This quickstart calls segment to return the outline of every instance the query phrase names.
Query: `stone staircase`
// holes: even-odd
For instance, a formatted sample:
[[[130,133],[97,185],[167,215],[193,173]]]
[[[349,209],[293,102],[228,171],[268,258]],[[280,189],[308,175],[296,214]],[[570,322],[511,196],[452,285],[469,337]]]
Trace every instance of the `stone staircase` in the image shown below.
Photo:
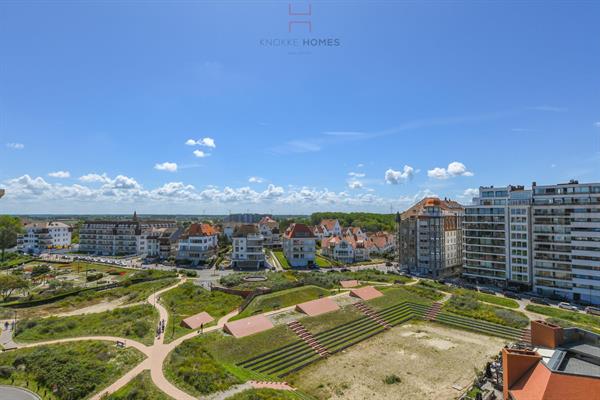
[[[529,345],[531,345],[532,340],[531,335],[531,330],[529,329],[523,329],[522,334],[519,341],[522,343]]]
[[[425,320],[430,321],[435,320],[442,307],[442,303],[438,302],[434,302],[431,306],[427,312],[424,317]]]
[[[321,357],[326,357],[330,355],[329,351],[319,343],[317,339],[298,321],[293,321],[287,324],[288,327],[307,344]]]
[[[392,326],[385,321],[377,312],[363,302],[358,302],[353,305],[360,311],[372,320],[382,326],[386,329],[390,329]]]

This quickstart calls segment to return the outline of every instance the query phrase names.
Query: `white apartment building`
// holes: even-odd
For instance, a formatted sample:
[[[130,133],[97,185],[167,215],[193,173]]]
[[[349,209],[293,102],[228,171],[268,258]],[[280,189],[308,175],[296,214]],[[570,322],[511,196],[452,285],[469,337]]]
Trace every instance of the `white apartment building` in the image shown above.
[[[503,188],[481,187],[479,193],[472,206],[467,206],[464,227],[464,276],[482,281],[493,282],[501,286],[509,285],[526,287],[543,296],[554,296],[583,302],[600,303],[600,183],[579,184],[576,180],[565,184],[539,186],[533,183],[531,190],[513,186]]]
[[[243,269],[252,269],[257,270],[265,266],[265,257],[263,245],[264,238],[260,233],[257,225],[253,224],[243,224],[236,227],[232,237],[233,241],[232,245],[233,249],[231,258],[233,267]]]
[[[27,253],[39,253],[45,250],[54,249],[61,249],[70,247],[71,243],[71,233],[72,229],[69,225],[59,222],[43,222],[41,223],[31,223],[24,226],[24,234],[18,235],[17,242],[17,246],[18,250]]]
[[[500,286],[504,286],[513,283],[518,286],[527,287],[532,284],[531,257],[531,235],[528,228],[531,219],[530,208],[533,193],[522,186],[492,187],[479,187],[479,197],[473,199],[473,204],[465,207],[465,215],[463,225],[464,260],[463,269],[463,276],[477,280],[492,282]]]
[[[307,225],[298,223],[292,223],[286,230],[283,236],[283,241],[282,245],[284,254],[289,264],[293,267],[306,267],[315,263],[316,239],[312,231]]]
[[[179,239],[177,247],[177,260],[188,260],[194,265],[202,263],[212,256],[217,255],[218,245],[218,232],[213,226],[203,223],[194,223],[189,226]]]
[[[97,255],[108,255],[112,256],[121,255],[141,255],[147,253],[147,246],[146,235],[154,228],[176,228],[176,221],[162,220],[140,220],[135,212],[132,220],[93,220],[85,221],[80,229],[80,240],[79,251]]]

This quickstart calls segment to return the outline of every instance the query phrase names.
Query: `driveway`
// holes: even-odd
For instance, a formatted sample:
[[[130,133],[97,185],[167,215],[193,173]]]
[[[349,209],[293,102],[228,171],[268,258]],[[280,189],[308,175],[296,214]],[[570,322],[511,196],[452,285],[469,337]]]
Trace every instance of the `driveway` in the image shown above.
[[[0,385],[0,400],[40,400],[40,397],[33,393],[25,389],[17,387],[11,386]]]

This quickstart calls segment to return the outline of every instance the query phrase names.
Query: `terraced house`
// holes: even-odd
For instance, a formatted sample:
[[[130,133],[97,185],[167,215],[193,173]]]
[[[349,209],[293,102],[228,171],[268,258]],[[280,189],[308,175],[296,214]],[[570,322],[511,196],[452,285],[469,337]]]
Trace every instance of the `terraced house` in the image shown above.
[[[532,289],[541,295],[552,296],[579,301],[600,304],[600,183],[581,183],[573,180],[567,183],[539,186],[534,182],[528,191],[523,186],[493,187],[481,187],[473,205],[467,206],[464,226],[465,248],[464,276],[481,281],[492,282],[500,286],[517,285]]]
[[[462,265],[462,244],[463,238],[462,227],[464,211],[463,206],[453,200],[429,197],[422,200],[401,214],[399,247],[400,245],[400,260],[401,266],[413,272],[437,278],[444,278],[460,274]]]

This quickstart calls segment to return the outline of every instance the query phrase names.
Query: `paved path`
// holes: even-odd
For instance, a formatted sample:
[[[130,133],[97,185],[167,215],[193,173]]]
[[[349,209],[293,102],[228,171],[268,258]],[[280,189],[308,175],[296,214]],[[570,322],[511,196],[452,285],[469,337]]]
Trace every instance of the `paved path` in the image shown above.
[[[40,398],[38,395],[24,388],[17,387],[13,386],[4,385],[0,385],[0,400],[39,400]]]

